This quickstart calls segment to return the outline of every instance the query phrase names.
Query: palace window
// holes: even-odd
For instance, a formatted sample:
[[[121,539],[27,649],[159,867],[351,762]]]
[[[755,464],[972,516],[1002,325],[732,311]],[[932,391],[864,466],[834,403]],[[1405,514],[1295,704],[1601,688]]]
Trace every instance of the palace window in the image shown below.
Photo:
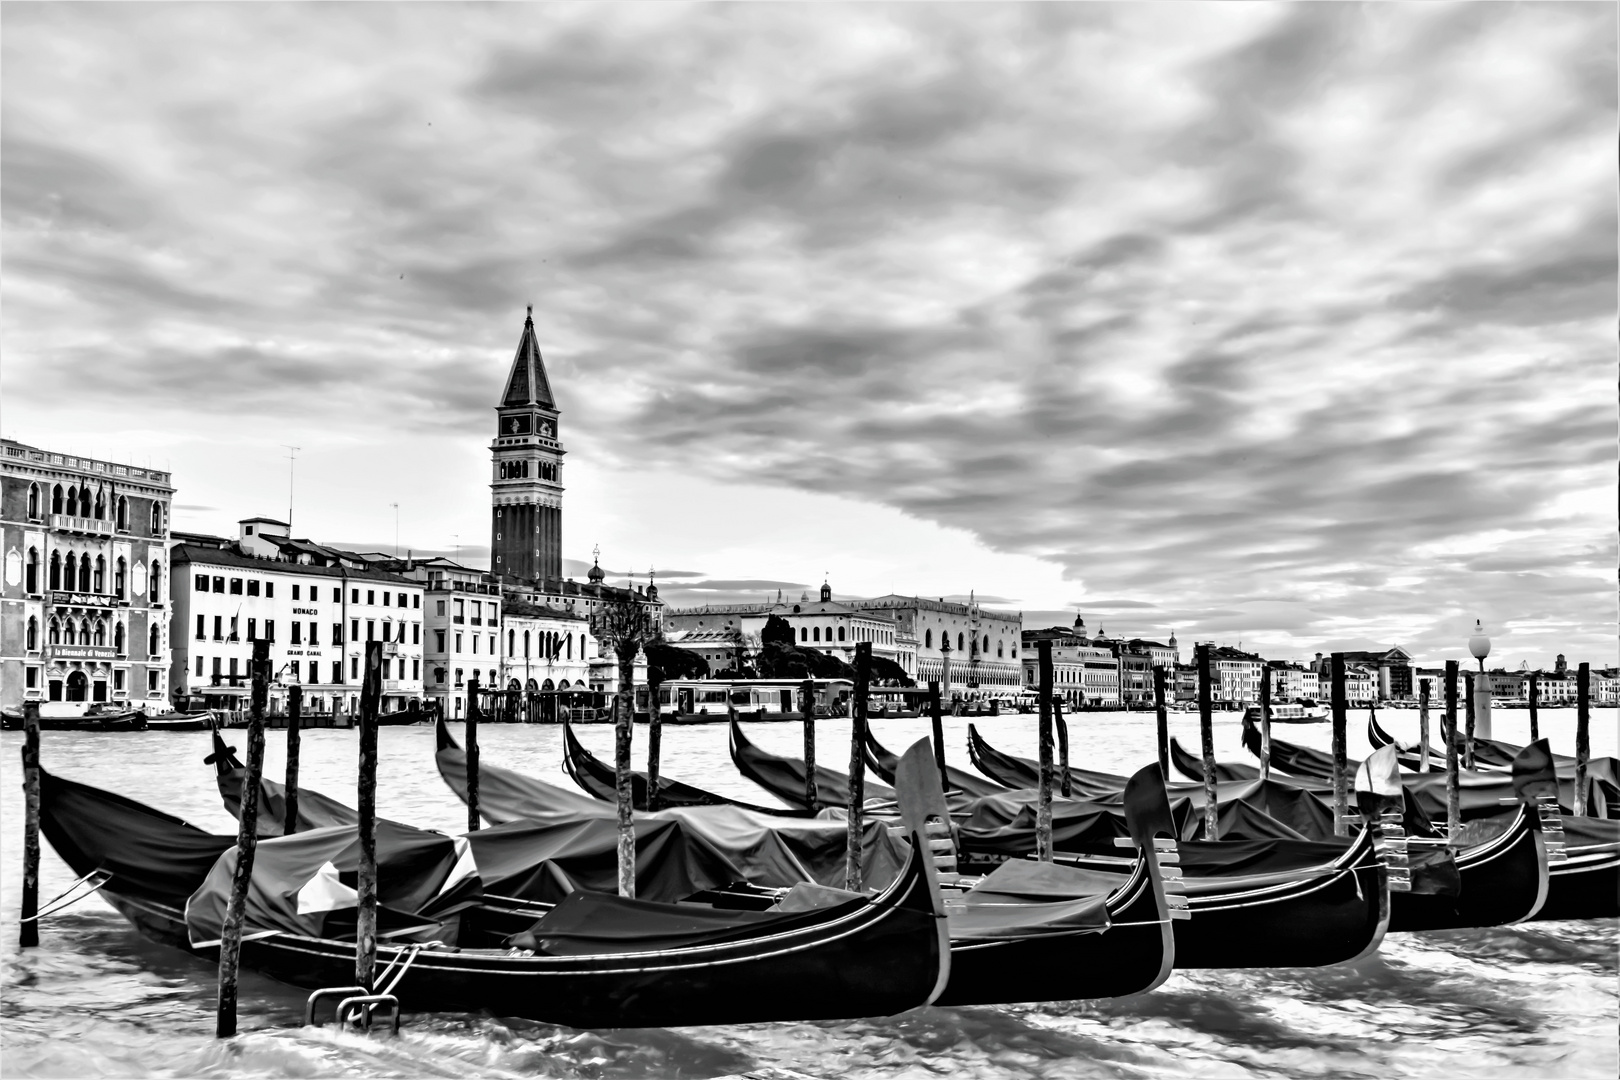
[[[151,568],[149,602],[158,603],[162,598],[162,565],[154,561]]]
[[[93,633],[94,645],[101,647],[105,647],[106,643],[106,627],[104,621],[98,620],[95,625]]]
[[[39,576],[40,562],[38,548],[30,547],[27,555],[25,571],[25,591],[32,594],[39,592]]]
[[[150,628],[149,635],[149,646],[148,651],[149,655],[155,656],[159,654],[160,650],[160,628],[155,625]]]
[[[119,531],[128,531],[128,505],[127,498],[119,495],[115,504],[115,525]]]
[[[964,646],[964,639],[962,633],[959,632],[957,636],[957,651],[961,651]]]
[[[106,505],[104,492],[98,489],[95,497],[94,508],[94,517],[98,520],[105,520],[105,515]]]
[[[841,642],[845,640],[845,627],[839,626],[837,633],[837,639]]]
[[[105,574],[106,566],[104,557],[98,555],[96,559],[93,581],[93,591],[99,594],[105,592]]]
[[[40,520],[40,510],[41,497],[38,483],[31,483],[27,500],[27,515],[30,520]]]
[[[127,567],[126,560],[120,556],[115,564],[114,573],[114,594],[120,599],[127,599]]]
[[[62,631],[62,642],[68,645],[73,645],[77,643],[75,629],[72,619],[64,620]]]
[[[930,629],[925,631],[925,648],[933,648],[933,641],[932,630]]]
[[[79,591],[86,592],[91,592],[91,576],[92,568],[88,553],[84,553],[79,560]]]
[[[62,567],[59,552],[53,551],[51,555],[49,574],[49,585],[51,590],[57,590],[61,589]]]
[[[53,618],[48,625],[48,642],[53,645],[61,643],[61,629],[57,620]]]
[[[53,487],[52,504],[52,514],[60,515],[65,512],[64,507],[64,491],[61,485],[58,484]]]
[[[163,507],[161,503],[154,502],[151,510],[150,521],[151,533],[155,536],[161,536],[163,532]]]
[[[38,622],[37,617],[31,616],[28,621],[26,629],[26,651],[36,651],[38,648]]]

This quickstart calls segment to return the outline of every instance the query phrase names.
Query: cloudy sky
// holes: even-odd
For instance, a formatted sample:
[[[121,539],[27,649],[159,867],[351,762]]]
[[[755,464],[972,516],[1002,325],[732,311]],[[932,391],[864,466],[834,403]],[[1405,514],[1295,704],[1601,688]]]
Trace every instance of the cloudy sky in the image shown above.
[[[297,534],[383,549],[399,546],[487,559],[492,412],[531,302],[569,447],[564,551],[581,573],[595,545],[614,574],[657,567],[668,598],[724,600],[832,585],[840,595],[976,593],[1040,626],[1082,612],[1094,631],[1228,641],[1280,656],[1401,643],[1428,661],[1458,655],[1477,616],[1508,663],[1616,659],[1616,9],[1609,4],[1126,5],[4,5],[0,169],[3,174],[3,434],[29,443],[173,469],[180,528],[233,533],[237,517],[287,511],[291,444]]]

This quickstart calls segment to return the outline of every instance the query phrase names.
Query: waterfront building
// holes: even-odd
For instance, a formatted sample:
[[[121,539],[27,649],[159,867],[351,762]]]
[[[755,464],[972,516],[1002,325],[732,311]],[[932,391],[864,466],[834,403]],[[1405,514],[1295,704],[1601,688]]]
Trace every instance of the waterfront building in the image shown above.
[[[1227,646],[1212,646],[1210,650],[1211,684],[1211,697],[1214,702],[1236,706],[1244,706],[1258,702],[1260,682],[1265,668],[1265,662],[1260,656]]]
[[[1022,631],[1024,686],[1039,690],[1039,679],[1037,641],[1052,641],[1053,693],[1074,708],[1088,707],[1099,708],[1116,707],[1121,704],[1119,661],[1105,637],[1095,641],[1089,637],[1082,617],[1078,615],[1072,628],[1056,626],[1040,630]]]
[[[1318,676],[1313,668],[1287,661],[1267,661],[1268,674],[1271,680],[1273,703],[1288,703],[1302,701],[1317,701],[1321,699]]]
[[[7,439],[0,441],[0,665],[0,707],[17,711],[25,700],[41,701],[46,712],[80,712],[96,701],[164,711],[169,707],[170,629],[169,577],[170,509],[174,492],[169,472],[47,450]]]
[[[189,695],[207,707],[239,711],[248,707],[251,688],[249,665],[255,640],[271,642],[270,711],[284,712],[289,688],[301,685],[308,713],[357,712],[366,642],[383,641],[384,657],[382,712],[401,711],[422,697],[422,583],[384,569],[386,560],[290,537],[288,524],[269,517],[241,519],[235,540],[192,533],[176,534],[172,591],[174,622],[171,679],[175,695]]]
[[[448,718],[466,717],[468,682],[475,677],[486,690],[502,686],[501,622],[504,602],[498,580],[492,574],[438,557],[425,559],[408,559],[392,565],[392,571],[417,583],[423,594],[423,697]]]
[[[588,687],[592,659],[587,617],[580,613],[523,600],[508,599],[505,604],[502,628],[503,639],[501,687],[506,690],[530,693]]]
[[[907,645],[915,651],[915,669],[907,668],[917,682],[941,681],[945,657],[949,656],[949,697],[982,698],[1020,691],[1024,684],[1024,669],[1019,659],[1022,636],[1022,613],[983,608],[971,596],[967,603],[892,594],[871,599],[846,601],[850,607],[867,615],[893,620],[896,652]]]
[[[1398,645],[1387,650],[1357,651],[1346,651],[1343,655],[1347,665],[1356,665],[1373,674],[1375,700],[1416,700],[1417,692],[1411,655]]]
[[[1613,706],[1620,702],[1620,671],[1614,668],[1602,669],[1593,668],[1591,674],[1591,689],[1592,701],[1593,705]]]

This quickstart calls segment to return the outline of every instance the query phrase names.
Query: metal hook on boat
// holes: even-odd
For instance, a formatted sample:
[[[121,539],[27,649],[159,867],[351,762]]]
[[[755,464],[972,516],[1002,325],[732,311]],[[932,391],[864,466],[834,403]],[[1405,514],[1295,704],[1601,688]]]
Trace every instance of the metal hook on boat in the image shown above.
[[[55,898],[45,904],[41,910],[34,915],[21,919],[23,923],[33,922],[63,910],[94,893],[112,879],[113,872],[102,869],[97,869],[76,879],[70,886]],[[64,901],[74,890],[90,882],[90,887],[80,894]]]

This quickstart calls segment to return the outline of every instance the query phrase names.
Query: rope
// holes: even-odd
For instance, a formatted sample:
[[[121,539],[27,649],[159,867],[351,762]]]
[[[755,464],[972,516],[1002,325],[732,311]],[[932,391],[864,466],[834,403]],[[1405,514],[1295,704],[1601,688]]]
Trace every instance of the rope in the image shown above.
[[[22,919],[23,923],[32,922],[56,913],[89,896],[104,886],[113,876],[112,872],[101,869],[97,869],[76,879],[66,890],[50,901],[35,915]],[[59,904],[68,894],[99,875],[104,875],[87,890],[78,896]]]

